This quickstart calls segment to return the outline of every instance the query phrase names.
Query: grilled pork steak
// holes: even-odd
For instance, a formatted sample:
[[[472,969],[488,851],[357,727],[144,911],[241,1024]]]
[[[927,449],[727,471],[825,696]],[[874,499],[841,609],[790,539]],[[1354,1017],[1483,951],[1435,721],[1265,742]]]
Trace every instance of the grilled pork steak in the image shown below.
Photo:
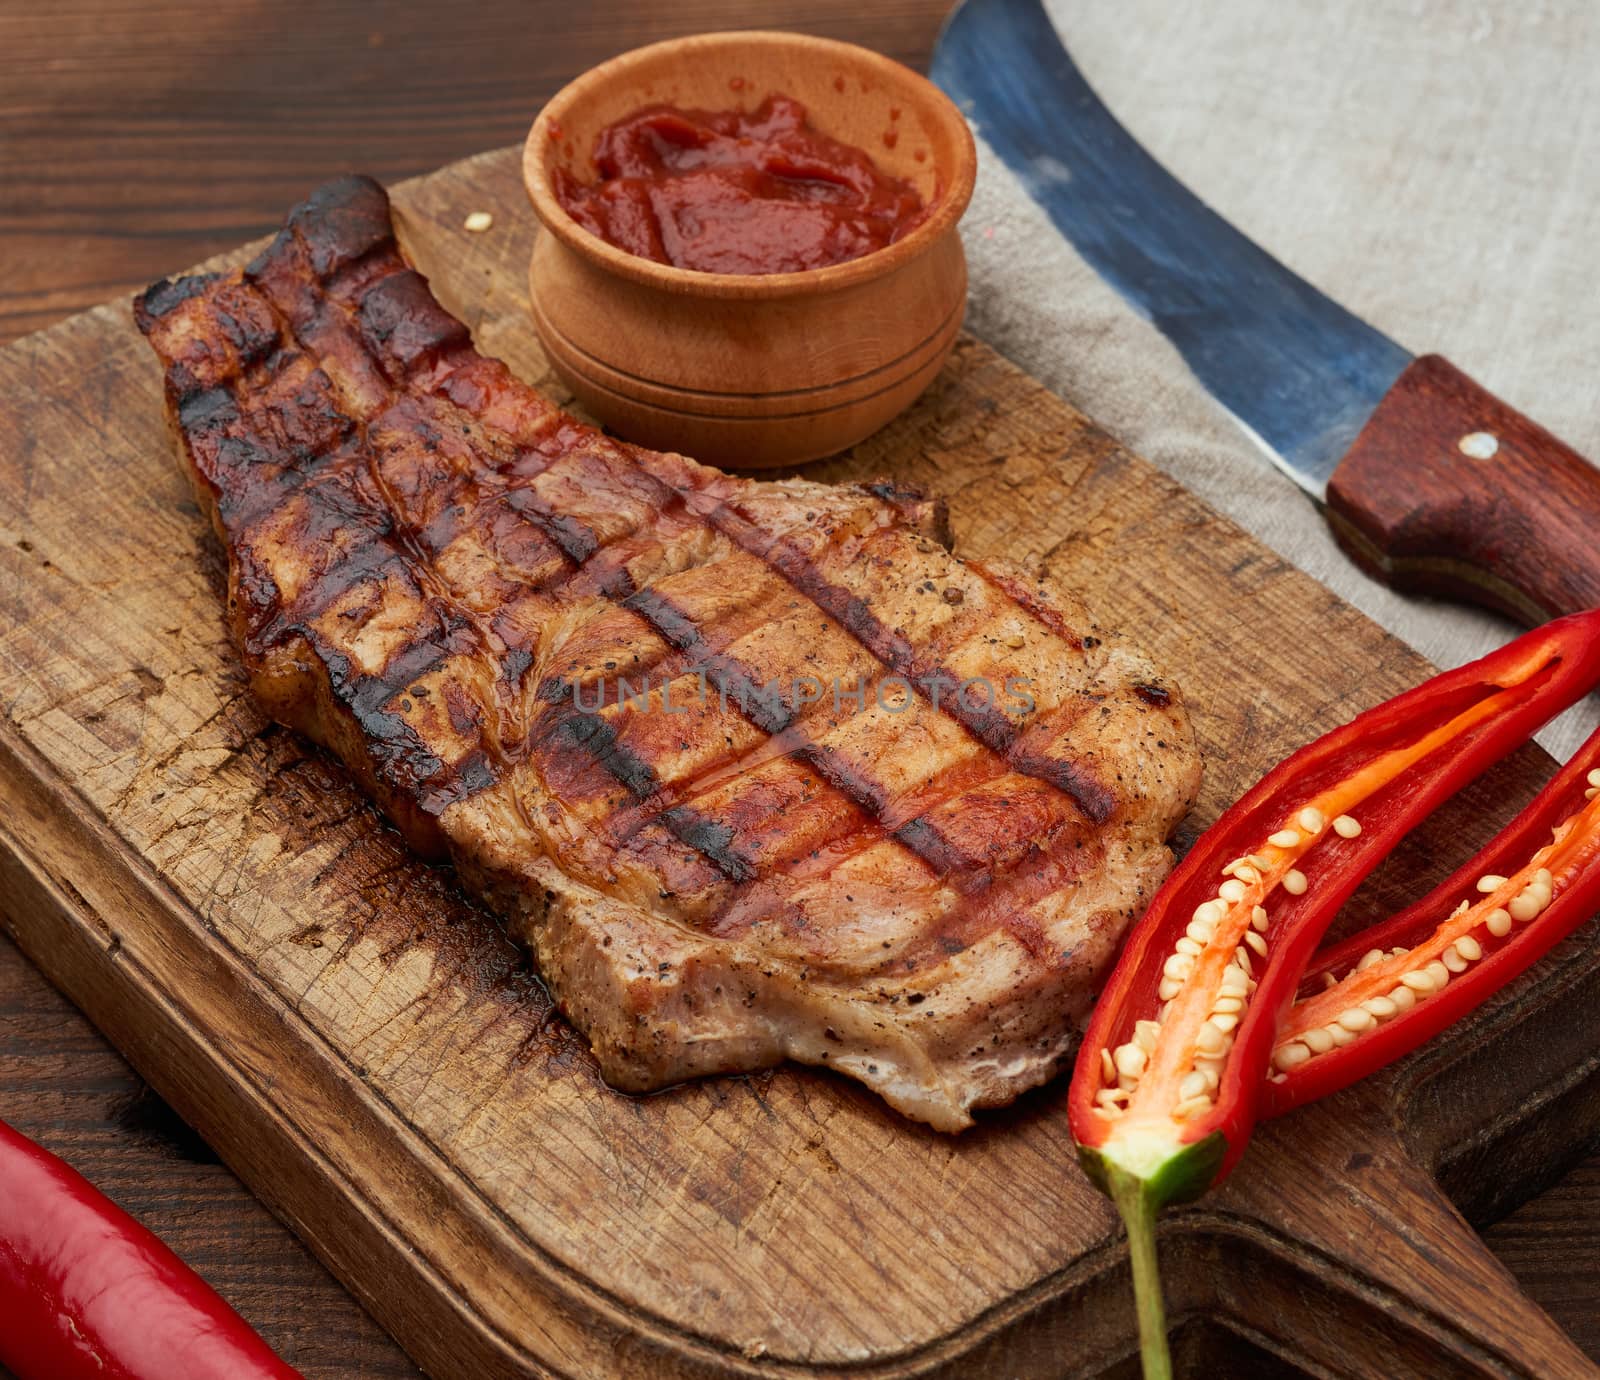
[[[421,853],[447,857],[527,943],[566,1014],[591,1042],[606,1079],[630,1090],[795,1059],[851,1074],[907,1114],[949,1131],[1047,1078],[1074,1036],[1119,938],[1170,865],[1165,842],[1198,789],[1199,761],[1179,695],[1136,650],[1095,626],[1076,599],[1010,568],[957,559],[945,548],[940,506],[891,484],[833,487],[797,480],[754,482],[612,440],[555,409],[473,346],[397,249],[384,191],[353,176],[323,186],[244,271],[156,283],[136,301],[137,320],[166,367],[166,395],[182,456],[229,557],[229,620],[257,696],[270,714],[335,751]]]

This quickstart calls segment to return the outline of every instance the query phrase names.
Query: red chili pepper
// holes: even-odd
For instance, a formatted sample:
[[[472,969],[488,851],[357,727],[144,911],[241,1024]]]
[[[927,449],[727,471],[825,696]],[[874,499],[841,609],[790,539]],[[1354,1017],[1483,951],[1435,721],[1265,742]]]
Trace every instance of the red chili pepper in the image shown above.
[[[1170,1375],[1154,1252],[1154,1217],[1161,1207],[1198,1196],[1235,1164],[1261,1111],[1265,1086],[1292,1096],[1294,1069],[1280,1086],[1266,1081],[1278,1031],[1294,1003],[1305,969],[1331,920],[1367,875],[1422,818],[1600,681],[1599,610],[1553,622],[1469,666],[1446,672],[1324,736],[1287,759],[1225,813],[1172,873],[1128,942],[1090,1021],[1069,1092],[1069,1117],[1085,1170],[1116,1202],[1128,1226],[1147,1376]],[[1308,1051],[1300,1078],[1320,1077]]]
[[[233,1309],[154,1235],[102,1195],[69,1166],[0,1121],[0,1362],[23,1380],[293,1380],[301,1374],[284,1363]]]

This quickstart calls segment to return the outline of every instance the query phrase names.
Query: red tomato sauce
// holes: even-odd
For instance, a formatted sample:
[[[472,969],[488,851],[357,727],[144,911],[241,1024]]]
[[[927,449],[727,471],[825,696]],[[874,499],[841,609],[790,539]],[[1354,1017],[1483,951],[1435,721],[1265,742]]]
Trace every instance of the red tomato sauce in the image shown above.
[[[896,242],[924,220],[929,210],[911,183],[884,175],[865,151],[825,136],[810,126],[804,106],[791,98],[773,94],[752,112],[707,112],[660,105],[644,108],[607,127],[597,136],[593,156],[600,180],[586,185],[559,167],[553,178],[555,196],[573,219],[593,234],[636,256],[695,271],[753,275],[809,270],[854,260]]]

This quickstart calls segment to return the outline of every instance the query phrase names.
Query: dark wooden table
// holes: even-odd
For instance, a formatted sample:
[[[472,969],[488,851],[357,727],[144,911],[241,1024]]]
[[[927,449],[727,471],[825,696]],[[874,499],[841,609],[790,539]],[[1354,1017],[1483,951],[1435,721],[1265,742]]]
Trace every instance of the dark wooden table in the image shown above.
[[[476,6],[319,0],[200,3],[196,0],[57,0],[50,7],[0,0],[0,344],[274,228],[284,210],[321,178],[355,167],[390,181],[521,137],[541,102],[584,67],[632,46],[689,31],[766,25],[836,35],[924,66],[948,0],[679,0],[671,5],[613,0],[496,0]],[[172,1244],[309,1376],[414,1376],[418,1372],[343,1290],[142,1083],[88,1023],[0,938],[0,1116],[58,1152]],[[1485,1233],[1491,1245],[1537,1300],[1593,1355],[1600,1358],[1600,1156]]]

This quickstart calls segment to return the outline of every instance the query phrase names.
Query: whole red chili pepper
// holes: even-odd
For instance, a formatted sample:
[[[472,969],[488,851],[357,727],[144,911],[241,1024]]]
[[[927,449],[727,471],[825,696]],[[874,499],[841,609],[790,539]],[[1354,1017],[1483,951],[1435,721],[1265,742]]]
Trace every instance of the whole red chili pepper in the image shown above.
[[[292,1380],[300,1373],[284,1363],[232,1308],[158,1239],[63,1162],[0,1121],[0,1362],[23,1380]]]
[[[1600,681],[1600,610],[1553,622],[1469,666],[1446,672],[1324,736],[1287,759],[1222,816],[1174,871],[1131,936],[1091,1018],[1069,1092],[1069,1118],[1085,1170],[1116,1202],[1128,1226],[1147,1376],[1170,1375],[1154,1250],[1154,1217],[1163,1205],[1197,1197],[1237,1162],[1260,1110],[1278,1032],[1299,991],[1301,978],[1330,921],[1367,875],[1423,817]],[[1331,1049],[1380,1022],[1371,1010],[1338,1008],[1310,1039]],[[1318,1063],[1305,1043],[1279,1060],[1286,1091]]]

